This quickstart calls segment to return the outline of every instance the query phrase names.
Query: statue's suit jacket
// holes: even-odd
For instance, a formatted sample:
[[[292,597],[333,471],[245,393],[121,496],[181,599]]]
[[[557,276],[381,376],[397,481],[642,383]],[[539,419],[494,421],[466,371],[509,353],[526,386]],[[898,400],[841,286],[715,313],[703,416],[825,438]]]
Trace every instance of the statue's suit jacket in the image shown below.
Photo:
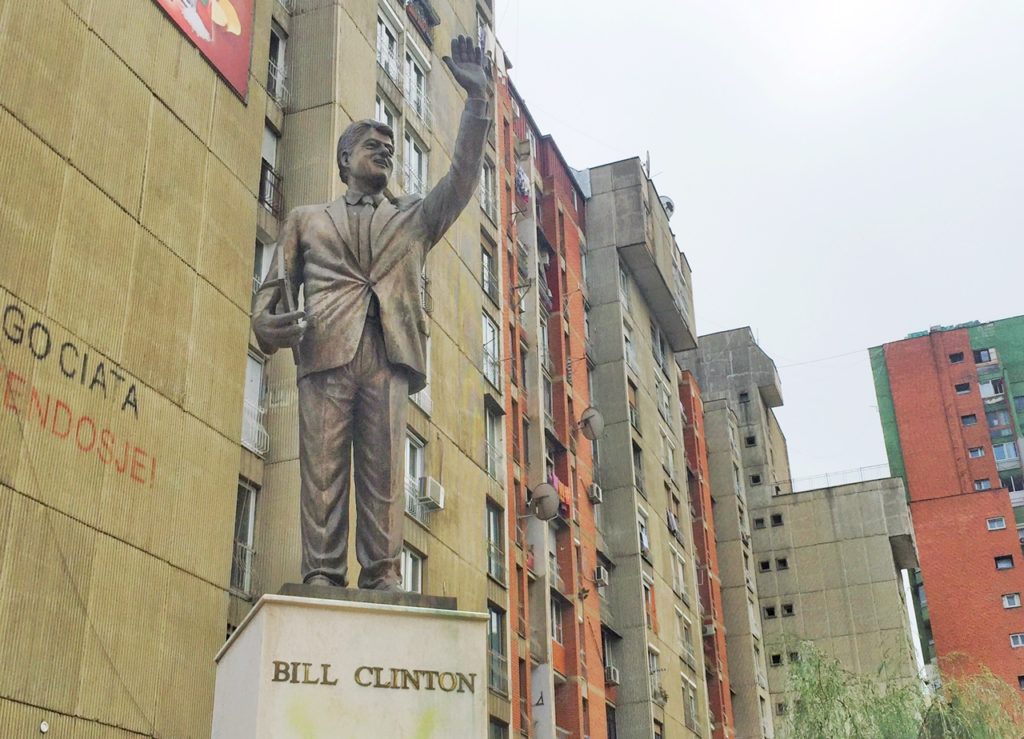
[[[479,180],[490,117],[486,100],[470,100],[463,112],[450,170],[424,198],[414,194],[392,201],[385,199],[375,208],[370,227],[370,266],[365,270],[360,266],[356,239],[358,235],[350,228],[347,202],[343,196],[331,203],[297,208],[290,212],[279,235],[278,248],[283,250],[284,276],[266,280],[254,298],[253,315],[268,311],[277,299],[276,312],[284,312],[287,302],[279,291],[286,285],[291,294],[291,305],[298,305],[299,286],[303,286],[308,325],[296,353],[298,379],[312,373],[343,366],[352,360],[360,341],[372,295],[376,295],[388,362],[408,369],[410,395],[426,386],[426,318],[420,299],[420,281],[426,254],[443,236],[473,196]],[[260,346],[269,354],[273,347]]]

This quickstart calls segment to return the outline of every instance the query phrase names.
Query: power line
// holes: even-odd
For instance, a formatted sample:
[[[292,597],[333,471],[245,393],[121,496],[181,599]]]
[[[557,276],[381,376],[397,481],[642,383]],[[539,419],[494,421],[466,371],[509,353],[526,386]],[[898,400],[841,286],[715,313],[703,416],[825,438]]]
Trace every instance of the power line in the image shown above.
[[[839,354],[787,364],[783,365],[779,365],[779,368],[785,368],[806,365],[854,355],[867,351],[864,348],[855,350]]]

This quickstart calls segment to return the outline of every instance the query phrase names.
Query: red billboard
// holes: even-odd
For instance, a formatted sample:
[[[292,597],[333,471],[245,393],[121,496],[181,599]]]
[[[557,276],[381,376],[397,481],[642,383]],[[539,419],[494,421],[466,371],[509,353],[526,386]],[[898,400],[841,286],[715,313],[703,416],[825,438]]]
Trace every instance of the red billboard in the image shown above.
[[[254,0],[155,0],[231,87],[244,99],[247,95],[252,41]]]

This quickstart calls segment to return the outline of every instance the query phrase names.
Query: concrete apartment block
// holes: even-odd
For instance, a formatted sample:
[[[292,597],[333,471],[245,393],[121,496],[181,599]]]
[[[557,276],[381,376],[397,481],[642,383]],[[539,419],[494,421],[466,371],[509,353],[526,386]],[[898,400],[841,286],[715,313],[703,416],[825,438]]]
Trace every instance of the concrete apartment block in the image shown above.
[[[833,487],[782,494],[751,505],[752,552],[757,572],[757,584],[773,714],[782,717],[791,706],[786,693],[786,667],[800,656],[801,644],[809,641],[853,672],[867,674],[883,673],[889,680],[910,681],[918,678],[912,643],[911,612],[906,601],[903,571],[916,569],[918,562],[905,491],[901,479],[888,478]]]

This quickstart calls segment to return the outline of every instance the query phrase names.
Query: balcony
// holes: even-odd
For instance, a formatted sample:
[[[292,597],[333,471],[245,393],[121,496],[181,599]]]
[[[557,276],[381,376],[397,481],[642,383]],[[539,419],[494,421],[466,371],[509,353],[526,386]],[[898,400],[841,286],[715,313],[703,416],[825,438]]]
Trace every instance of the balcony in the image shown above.
[[[247,597],[251,595],[251,585],[253,566],[254,550],[250,545],[236,540],[234,544],[232,563],[230,587],[233,591]]]
[[[261,170],[259,189],[259,201],[261,205],[275,216],[279,221],[283,216],[283,180],[271,164],[263,159]]]
[[[279,63],[276,59],[268,59],[268,65],[267,90],[268,94],[281,108],[285,108],[289,101],[288,94],[288,90],[285,82],[286,78],[286,68],[283,63]]]
[[[260,457],[264,456],[269,449],[269,435],[263,424],[265,409],[248,402],[243,404],[243,418],[241,444]]]

